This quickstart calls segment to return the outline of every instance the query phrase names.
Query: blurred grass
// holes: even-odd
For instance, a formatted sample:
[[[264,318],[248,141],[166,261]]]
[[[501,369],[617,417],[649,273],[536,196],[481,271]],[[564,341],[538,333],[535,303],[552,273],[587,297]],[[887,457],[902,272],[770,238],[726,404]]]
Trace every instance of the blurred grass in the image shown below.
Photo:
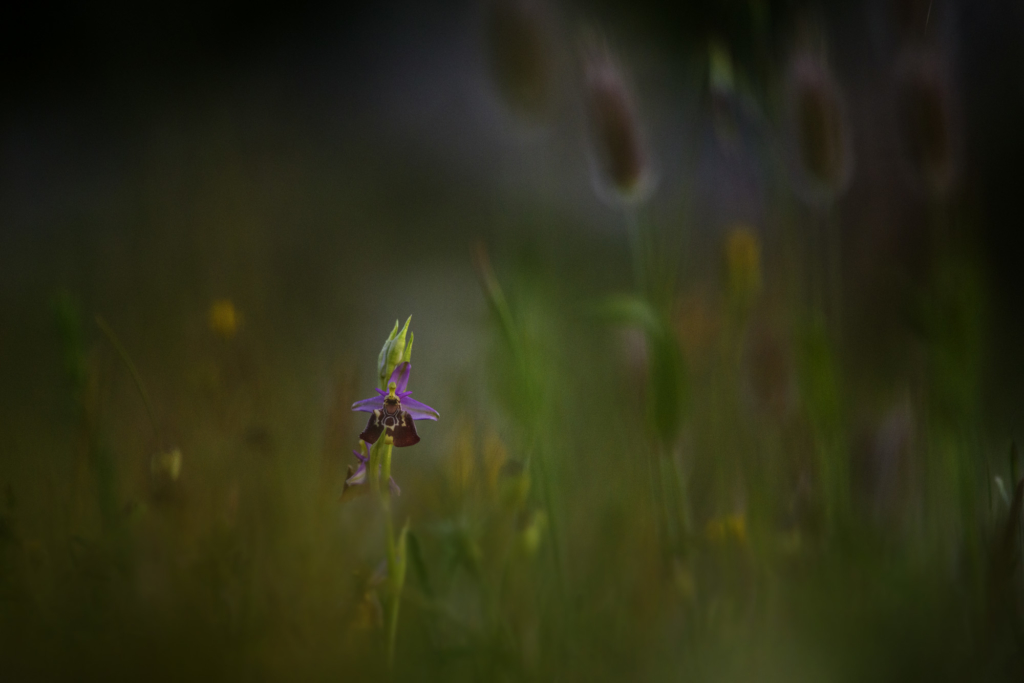
[[[71,218],[39,223],[50,232],[24,248],[32,263],[2,295],[0,427],[0,655],[10,680],[157,679],[385,679],[380,591],[383,521],[370,496],[340,495],[361,421],[348,408],[374,385],[376,352],[391,319],[413,313],[417,331],[414,395],[441,410],[442,421],[421,426],[422,444],[395,454],[395,521],[412,523],[394,678],[414,680],[1011,680],[1022,664],[1019,462],[1007,458],[1008,438],[987,426],[983,407],[992,340],[986,267],[971,240],[978,218],[948,206],[953,225],[937,225],[942,207],[924,207],[927,227],[905,272],[836,271],[809,231],[845,225],[793,207],[787,190],[773,187],[766,226],[741,226],[726,236],[663,204],[642,217],[661,233],[655,257],[665,276],[654,307],[633,295],[625,235],[601,233],[549,200],[488,196],[486,185],[449,183],[417,152],[352,142],[326,144],[294,121],[264,120],[239,96],[143,128],[136,173]],[[92,320],[107,320],[152,397],[152,422],[121,355]],[[844,282],[838,306],[820,310],[807,282]],[[491,256],[482,285],[474,282],[471,243],[482,236]],[[229,334],[212,307],[227,301],[240,316]],[[159,456],[181,450],[180,477]],[[676,493],[658,494],[652,483],[676,477]],[[666,500],[680,516],[667,534]]]
[[[443,422],[421,428],[428,450],[397,455],[394,470],[403,490],[396,516],[412,518],[417,550],[399,630],[396,677],[462,679],[674,677],[679,671],[706,680],[858,680],[884,671],[896,678],[927,672],[949,679],[1002,670],[1009,636],[986,606],[988,554],[1008,504],[982,502],[977,410],[961,397],[977,390],[970,327],[941,323],[977,309],[962,269],[952,290],[934,289],[927,305],[954,311],[935,318],[925,348],[928,383],[915,389],[914,414],[928,419],[907,425],[911,448],[882,455],[910,459],[913,478],[881,518],[869,513],[875,489],[832,509],[830,499],[855,493],[848,468],[825,473],[822,463],[854,456],[835,358],[821,332],[787,331],[789,371],[768,370],[770,379],[798,387],[752,386],[744,375],[765,359],[742,349],[765,330],[707,309],[719,322],[710,339],[684,340],[692,391],[680,456],[691,482],[693,524],[686,561],[664,564],[645,469],[651,447],[639,395],[649,378],[636,362],[636,341],[614,332],[592,306],[598,291],[568,276],[557,255],[527,255],[493,271],[504,282],[512,330],[481,320],[481,371],[446,384],[416,379],[417,396],[444,404]],[[282,359],[254,344],[260,325],[249,316],[230,340],[204,329],[180,371],[154,374],[157,420],[174,443],[155,443],[126,367],[70,294],[57,309],[62,352],[49,356],[67,377],[59,438],[15,441],[35,457],[6,458],[3,522],[3,643],[16,674],[30,678],[104,676],[308,678],[381,676],[378,604],[372,577],[382,556],[379,516],[366,496],[338,502],[354,426],[346,407],[374,377],[374,358],[356,364],[352,350],[336,354],[335,380],[315,396],[301,361]],[[184,454],[180,480],[156,481],[148,459],[174,445]],[[520,335],[520,359],[510,353],[509,333]],[[418,366],[429,368],[432,357],[420,347]],[[1017,588],[994,600],[1013,604]]]

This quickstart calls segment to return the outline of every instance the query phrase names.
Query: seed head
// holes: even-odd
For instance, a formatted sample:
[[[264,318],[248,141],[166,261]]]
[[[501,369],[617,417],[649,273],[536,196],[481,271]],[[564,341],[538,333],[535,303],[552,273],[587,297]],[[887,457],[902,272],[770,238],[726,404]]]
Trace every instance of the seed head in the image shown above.
[[[954,158],[949,87],[939,60],[934,53],[922,49],[905,52],[897,68],[896,81],[896,108],[898,119],[898,130],[908,164],[919,181],[933,194],[942,194],[951,186],[954,174]]]
[[[801,52],[793,59],[789,71],[787,89],[787,104],[797,172],[806,195],[812,200],[831,201],[847,187],[852,171],[852,148],[842,94],[823,57],[809,52]]]
[[[554,63],[547,8],[538,0],[493,0],[489,3],[486,26],[488,57],[495,82],[510,108],[526,118],[541,118],[550,108],[554,86]]]
[[[895,38],[904,43],[925,38],[936,31],[941,23],[942,3],[934,0],[889,0],[889,13],[890,23]]]
[[[649,161],[633,99],[620,70],[604,45],[592,46],[584,48],[583,65],[586,104],[593,150],[605,184],[609,185],[621,201],[635,201],[643,198],[649,189],[650,179]]]

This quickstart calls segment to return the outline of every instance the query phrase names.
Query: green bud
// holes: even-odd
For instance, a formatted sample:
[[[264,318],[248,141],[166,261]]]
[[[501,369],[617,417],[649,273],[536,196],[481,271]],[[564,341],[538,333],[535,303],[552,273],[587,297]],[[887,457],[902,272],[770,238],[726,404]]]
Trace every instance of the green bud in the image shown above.
[[[396,320],[394,327],[387,339],[378,357],[378,370],[379,382],[382,388],[388,376],[385,372],[388,354],[391,344],[398,332],[400,323]]]
[[[380,389],[386,389],[388,381],[395,367],[411,354],[411,338],[408,347],[408,353],[406,340],[411,317],[410,315],[400,332],[398,320],[381,350],[378,360],[378,376]]]
[[[410,331],[408,342],[405,347],[401,362],[411,362],[411,354],[414,338],[414,334]]]

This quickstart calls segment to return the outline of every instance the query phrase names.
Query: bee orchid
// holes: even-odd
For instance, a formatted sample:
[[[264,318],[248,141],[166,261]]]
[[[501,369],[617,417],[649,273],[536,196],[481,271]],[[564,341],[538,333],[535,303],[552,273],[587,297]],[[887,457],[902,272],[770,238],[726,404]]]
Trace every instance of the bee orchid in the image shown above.
[[[388,382],[388,391],[376,389],[378,396],[358,401],[351,406],[353,411],[371,413],[366,428],[360,435],[360,439],[370,444],[374,444],[383,432],[392,438],[394,446],[399,447],[412,446],[420,440],[414,425],[415,420],[437,420],[440,414],[429,406],[411,398],[411,392],[407,388],[411,367],[410,362],[402,362],[395,367]]]

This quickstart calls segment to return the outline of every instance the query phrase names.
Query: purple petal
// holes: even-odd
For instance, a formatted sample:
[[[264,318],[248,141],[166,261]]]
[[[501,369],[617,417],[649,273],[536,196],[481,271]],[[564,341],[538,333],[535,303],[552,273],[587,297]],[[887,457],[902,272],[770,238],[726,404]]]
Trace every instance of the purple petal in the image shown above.
[[[346,479],[345,484],[346,487],[364,484],[366,480],[366,467],[365,463],[361,463],[353,474]]]
[[[401,496],[401,490],[395,481],[392,476],[389,480],[390,493],[394,496]]]
[[[439,413],[429,406],[409,397],[402,400],[401,403],[402,409],[409,413],[414,420],[431,420],[435,421],[439,419]]]
[[[401,392],[405,392],[408,382],[412,363],[404,362],[399,364],[395,367],[389,380],[389,386],[391,382],[395,382],[397,386],[397,391]]]
[[[383,397],[373,397],[358,401],[352,404],[352,411],[359,412],[372,412],[374,410],[383,408]]]
[[[354,450],[352,451],[356,458],[362,463],[364,463],[368,462],[368,457],[359,452],[359,451]]]

